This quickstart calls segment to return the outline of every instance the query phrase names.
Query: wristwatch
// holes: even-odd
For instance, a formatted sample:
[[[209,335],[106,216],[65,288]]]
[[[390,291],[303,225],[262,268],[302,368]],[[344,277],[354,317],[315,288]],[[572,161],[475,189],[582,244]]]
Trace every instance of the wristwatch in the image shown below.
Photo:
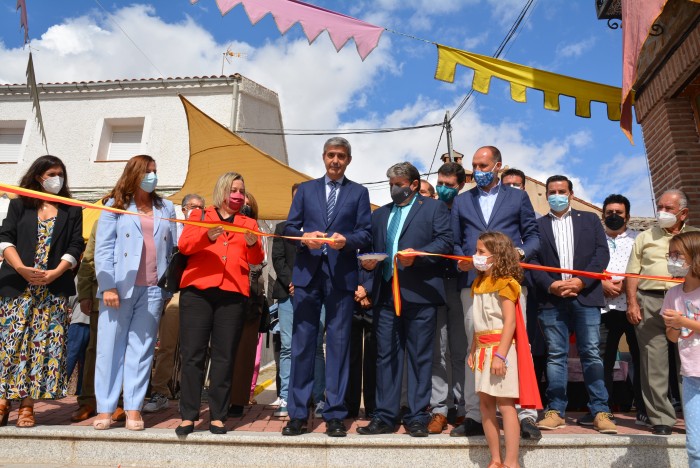
[[[525,253],[523,249],[518,247],[517,246],[515,250],[516,250],[520,256],[520,260],[523,260],[525,257]]]

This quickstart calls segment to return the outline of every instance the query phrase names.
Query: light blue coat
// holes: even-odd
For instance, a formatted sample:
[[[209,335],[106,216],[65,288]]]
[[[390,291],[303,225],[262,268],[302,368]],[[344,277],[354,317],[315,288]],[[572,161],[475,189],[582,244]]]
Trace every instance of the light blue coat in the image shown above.
[[[143,247],[143,237],[140,216],[124,215],[103,211],[98,222],[94,260],[98,286],[97,296],[101,298],[104,291],[116,288],[120,299],[126,299],[131,297],[141,259],[141,255]],[[158,279],[162,276],[167,269],[168,259],[173,249],[176,237],[176,224],[161,218],[176,218],[174,207],[171,201],[163,200],[162,208],[153,207],[154,225],[153,232],[156,250],[157,267]],[[133,201],[126,210],[137,213],[136,205]],[[105,205],[112,206],[115,200],[111,199]],[[170,293],[163,291],[163,297],[170,297]]]

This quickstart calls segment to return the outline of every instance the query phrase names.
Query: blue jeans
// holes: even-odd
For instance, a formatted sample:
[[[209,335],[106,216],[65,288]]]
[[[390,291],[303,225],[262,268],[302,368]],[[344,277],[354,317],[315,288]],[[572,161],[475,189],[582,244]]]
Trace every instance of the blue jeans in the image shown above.
[[[682,381],[683,405],[683,412],[685,420],[686,432],[686,442],[688,457],[689,468],[700,468],[700,377],[688,377],[684,376]]]
[[[279,362],[280,360],[280,387],[279,398],[288,401],[288,389],[291,364],[291,346],[293,322],[293,309],[291,296],[286,299],[278,303],[278,311],[280,335],[281,344]],[[312,394],[315,402],[323,401],[325,390],[325,363],[323,347],[325,320],[325,308],[323,308],[321,314],[319,332],[317,340],[317,346],[314,371],[314,381]]]
[[[81,394],[86,351],[90,336],[90,328],[89,324],[79,323],[73,323],[68,326],[66,352],[67,352],[66,363],[66,372],[69,379],[72,375],[76,364],[79,364],[79,370],[76,394]]]
[[[549,401],[547,409],[559,411],[560,417],[564,417],[568,402],[566,391],[568,378],[569,329],[576,333],[576,345],[582,366],[584,381],[589,397],[589,410],[594,415],[603,412],[609,412],[607,391],[605,386],[603,364],[599,350],[601,313],[599,308],[584,306],[576,298],[563,300],[558,307],[541,309],[539,319],[548,348],[547,369],[548,385],[546,395]]]

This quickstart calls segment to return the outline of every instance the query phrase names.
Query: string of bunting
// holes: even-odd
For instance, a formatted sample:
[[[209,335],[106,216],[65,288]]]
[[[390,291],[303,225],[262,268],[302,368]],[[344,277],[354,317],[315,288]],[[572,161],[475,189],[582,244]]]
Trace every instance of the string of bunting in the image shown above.
[[[679,283],[683,283],[685,279],[668,277],[604,271],[600,273],[578,270],[557,268],[534,264],[524,263],[519,263],[523,269],[536,270],[557,273],[563,273],[600,280],[610,280],[614,277],[623,277]],[[398,275],[398,257],[435,256],[458,261],[465,260],[472,260],[472,256],[461,256],[414,251],[398,251],[394,257],[393,262],[392,293],[394,301],[395,311],[397,316],[401,316],[401,308],[400,285]]]

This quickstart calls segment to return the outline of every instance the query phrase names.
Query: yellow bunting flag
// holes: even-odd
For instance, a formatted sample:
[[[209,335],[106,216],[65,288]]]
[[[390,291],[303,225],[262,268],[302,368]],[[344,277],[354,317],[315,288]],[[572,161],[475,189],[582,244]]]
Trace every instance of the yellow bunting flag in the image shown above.
[[[575,109],[576,116],[591,117],[590,106],[591,100],[607,104],[607,115],[610,120],[620,120],[621,92],[620,88],[579,79],[542,70],[437,44],[438,50],[438,61],[435,75],[436,79],[454,83],[456,68],[458,64],[475,70],[472,85],[473,90],[486,94],[489,92],[490,81],[493,76],[510,82],[511,98],[517,102],[526,102],[526,88],[536,89],[544,92],[544,107],[549,110],[560,111],[559,96],[564,95],[572,97],[576,100]]]

